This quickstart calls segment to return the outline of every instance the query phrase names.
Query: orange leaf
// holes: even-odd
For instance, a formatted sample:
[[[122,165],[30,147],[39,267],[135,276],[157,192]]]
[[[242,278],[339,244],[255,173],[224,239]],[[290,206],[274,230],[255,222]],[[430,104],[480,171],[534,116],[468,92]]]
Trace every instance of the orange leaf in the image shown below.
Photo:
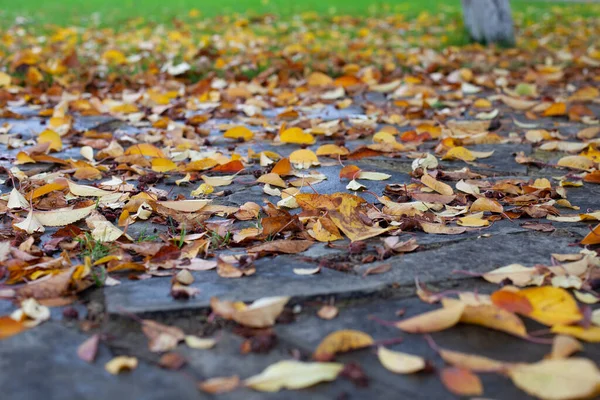
[[[595,227],[590,232],[581,242],[581,244],[585,245],[589,245],[600,244],[600,224]]]
[[[63,183],[59,183],[55,182],[46,184],[28,193],[26,196],[27,199],[35,199],[45,195],[52,192],[65,189],[69,185],[67,185],[66,181]]]
[[[0,319],[0,339],[4,339],[10,337],[19,333],[27,329],[22,322],[17,321],[13,320],[10,316],[2,316]]]
[[[275,173],[281,176],[282,175],[289,175],[292,170],[291,164],[289,159],[287,158],[283,158],[277,162],[271,171],[273,173]]]
[[[362,171],[357,166],[353,165],[346,165],[348,166],[344,166],[340,172],[340,179],[346,179],[353,180]]]
[[[232,173],[236,173],[244,169],[244,167],[241,161],[239,160],[235,160],[228,162],[225,164],[214,167],[211,171],[214,172]]]
[[[447,389],[454,394],[460,396],[478,396],[483,394],[483,386],[478,376],[466,369],[454,367],[447,367],[442,370],[440,375],[442,382]]]
[[[493,303],[497,306],[511,312],[515,312],[523,315],[527,315],[533,311],[533,307],[527,298],[518,292],[514,292],[507,290],[498,290],[491,295],[491,299]]]
[[[566,115],[567,112],[567,108],[565,103],[559,102],[560,103],[555,103],[553,104],[548,108],[544,111],[543,115],[547,117],[558,116],[562,116]]]

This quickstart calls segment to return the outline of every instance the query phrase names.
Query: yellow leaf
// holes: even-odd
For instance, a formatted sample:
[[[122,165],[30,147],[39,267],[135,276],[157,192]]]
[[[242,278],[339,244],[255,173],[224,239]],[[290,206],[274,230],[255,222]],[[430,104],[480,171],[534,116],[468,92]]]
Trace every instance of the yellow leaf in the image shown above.
[[[226,138],[235,139],[242,139],[245,141],[251,140],[254,136],[253,132],[247,128],[243,126],[237,126],[227,130],[224,134],[225,139]]]
[[[309,133],[304,132],[301,128],[296,127],[292,127],[287,129],[280,134],[280,141],[283,143],[306,144],[311,144],[315,143],[315,138]]]
[[[447,152],[442,158],[444,160],[452,160],[456,159],[461,160],[467,162],[475,161],[476,158],[471,151],[461,146],[450,148]]]
[[[565,289],[547,286],[542,287],[528,288],[517,292],[528,299],[533,309],[527,316],[545,325],[549,326],[571,324],[580,321],[583,317],[574,298]]]
[[[595,162],[600,162],[600,150],[595,146],[591,145],[588,149],[584,151],[578,155],[583,156]]]
[[[119,65],[127,63],[127,60],[125,56],[121,51],[115,50],[108,50],[103,53],[101,57],[106,63]]]
[[[29,163],[33,163],[37,162],[26,153],[22,151],[21,151],[17,154],[16,158],[15,165],[20,165]]]
[[[600,327],[596,326],[591,326],[587,329],[581,326],[556,325],[551,328],[553,333],[568,335],[588,342],[595,343],[600,343]]]
[[[470,212],[484,212],[486,211],[494,213],[503,213],[503,207],[500,203],[495,200],[484,197],[480,197],[471,205]]]
[[[421,357],[399,352],[389,350],[383,347],[378,347],[378,356],[379,360],[384,367],[390,371],[399,374],[409,374],[424,370],[427,364],[425,360]]]
[[[308,86],[312,87],[327,86],[332,85],[333,83],[333,79],[327,75],[321,72],[315,71],[317,72],[313,72],[308,76],[307,80]]]
[[[566,167],[579,170],[583,170],[588,171],[594,168],[595,163],[590,159],[584,156],[579,155],[577,156],[565,156],[558,160],[557,165],[559,166]]]
[[[527,332],[523,322],[518,316],[511,312],[491,304],[479,303],[481,304],[467,304],[460,319],[462,323],[477,325],[504,332],[520,337],[526,336]],[[447,307],[461,301],[453,299],[443,299],[442,304]]]
[[[196,190],[191,191],[191,196],[198,197],[204,195],[208,195],[214,192],[214,187],[206,183],[202,183]]]
[[[406,332],[415,333],[425,333],[441,331],[456,325],[459,321],[465,308],[465,304],[461,302],[458,302],[450,306],[421,314],[401,321],[395,324],[396,327]]]
[[[363,332],[355,330],[341,330],[332,333],[325,337],[318,346],[313,355],[313,358],[320,361],[324,361],[332,359],[336,354],[371,346],[374,342],[373,338],[369,335]]]
[[[514,384],[521,389],[534,397],[551,400],[566,400],[592,397],[597,394],[600,387],[600,372],[592,361],[582,358],[571,358],[569,359],[550,359],[531,364],[519,364],[509,369],[508,373]]]
[[[316,154],[318,156],[326,156],[337,155],[344,156],[349,154],[349,150],[343,147],[338,146],[333,144],[326,144],[321,146],[317,149]]]
[[[458,225],[468,227],[480,227],[487,226],[489,225],[489,221],[485,219],[483,219],[483,212],[479,213],[460,218],[457,222]]]
[[[156,172],[168,172],[177,169],[177,164],[172,161],[166,158],[153,158],[151,162],[152,164],[152,170]]]
[[[320,164],[318,159],[315,153],[308,149],[300,149],[302,150],[297,150],[291,153],[289,157],[290,162],[297,168],[302,169],[310,168],[312,166],[316,166]]]
[[[442,182],[438,181],[429,174],[424,174],[421,179],[421,182],[426,186],[430,188],[440,194],[450,196],[454,194],[452,187]]]
[[[148,157],[157,158],[165,158],[165,154],[158,148],[151,144],[147,143],[136,144],[131,146],[125,151],[125,155],[140,155]]]
[[[56,151],[61,151],[63,146],[62,143],[61,138],[59,134],[51,130],[43,130],[38,137],[38,143],[49,143],[49,149]]]
[[[11,83],[11,76],[3,72],[0,72],[0,87],[9,87]]]
[[[290,390],[307,388],[323,381],[331,381],[335,380],[344,367],[343,364],[335,363],[308,363],[292,360],[285,360],[276,363],[268,367],[260,374],[249,378],[244,381],[245,386],[264,392],[276,392],[284,388]]]

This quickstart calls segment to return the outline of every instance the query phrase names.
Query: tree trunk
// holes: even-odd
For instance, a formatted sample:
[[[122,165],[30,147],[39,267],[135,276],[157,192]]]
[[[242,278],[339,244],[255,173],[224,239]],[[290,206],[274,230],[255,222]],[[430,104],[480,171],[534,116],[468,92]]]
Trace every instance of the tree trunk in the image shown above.
[[[510,4],[510,0],[461,0],[463,9],[464,23],[472,39],[479,42],[486,43],[496,43],[511,46],[515,44],[513,22]]]

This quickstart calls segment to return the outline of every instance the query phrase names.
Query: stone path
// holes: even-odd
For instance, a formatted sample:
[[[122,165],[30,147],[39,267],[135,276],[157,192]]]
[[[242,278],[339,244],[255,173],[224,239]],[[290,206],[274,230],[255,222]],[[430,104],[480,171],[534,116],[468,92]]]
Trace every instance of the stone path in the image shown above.
[[[316,346],[328,333],[341,329],[359,329],[382,341],[402,336],[404,341],[390,348],[424,356],[440,366],[442,361],[421,336],[401,335],[399,330],[375,322],[371,316],[384,320],[398,320],[396,312],[404,309],[408,317],[432,308],[415,297],[415,278],[437,290],[475,290],[488,293],[496,288],[476,278],[454,273],[458,269],[478,273],[512,263],[527,265],[549,262],[551,253],[570,253],[579,251],[577,244],[588,231],[588,224],[553,223],[557,230],[549,234],[521,228],[522,221],[501,220],[488,229],[476,230],[457,236],[430,235],[419,232],[410,233],[420,245],[418,251],[366,265],[346,252],[347,242],[336,242],[335,249],[318,243],[302,254],[260,258],[256,263],[256,274],[242,279],[225,279],[210,271],[193,273],[196,279],[192,286],[200,290],[199,295],[185,302],[169,297],[170,279],[127,280],[127,275],[117,275],[122,284],[102,289],[90,289],[72,306],[52,308],[52,320],[28,331],[0,342],[0,385],[3,399],[22,400],[39,398],[58,399],[199,399],[213,397],[196,390],[197,381],[213,377],[236,375],[244,378],[255,374],[274,362],[294,356],[309,359]],[[266,394],[244,389],[222,395],[222,399],[399,399],[453,399],[433,373],[402,376],[392,374],[382,368],[371,348],[340,356],[341,363],[358,363],[368,378],[368,382],[341,379],[300,391]],[[283,320],[272,329],[277,343],[265,353],[240,354],[240,346],[244,339],[234,324],[209,318],[211,297],[247,301],[278,295],[293,296]],[[504,334],[473,326],[460,326],[432,336],[439,345],[508,361],[537,361],[549,352],[549,346],[530,343]],[[168,371],[157,366],[160,355],[149,351],[139,323],[132,319],[132,314],[182,328],[188,333],[216,335],[221,339],[212,350],[192,350],[182,345],[178,350],[188,363],[181,371]],[[551,168],[528,167],[514,162],[514,154],[519,151],[531,156],[533,149],[527,144],[476,145],[475,150],[495,150],[496,154],[472,170],[499,177],[538,178],[564,174]],[[356,162],[360,168],[392,174],[390,181],[371,183],[369,189],[379,194],[388,183],[409,183],[410,160],[375,157]],[[498,399],[524,399],[529,398],[498,374],[483,375],[486,397]],[[229,188],[233,194],[220,199],[218,203],[238,206],[250,200],[260,204],[267,197],[259,186],[237,184]],[[582,187],[568,189],[569,200],[583,210],[599,208],[600,187],[586,184]],[[109,375],[102,367],[113,355],[137,356],[141,365],[133,372],[115,376]],[[103,337],[98,358],[93,365],[81,361],[76,354],[77,347],[92,333],[101,333]],[[14,125],[13,132],[28,140],[42,129],[45,121],[33,117],[25,120],[0,120]],[[323,304],[335,304],[340,310],[339,316],[329,322],[318,318],[315,311]],[[344,118],[363,111],[358,105],[341,112],[326,108],[321,114],[324,118]],[[346,183],[332,178],[317,187],[323,193],[344,192]],[[82,117],[77,120],[77,129],[90,129],[111,119]],[[293,268],[310,268],[318,265],[329,266],[316,275],[300,276],[293,273]],[[499,134],[506,135],[515,129],[510,111],[506,111]],[[391,269],[383,274],[363,276],[365,268],[390,263]],[[584,356],[600,362],[600,348],[586,344]],[[562,134],[572,136],[584,125],[574,123],[560,125]],[[191,189],[178,187],[168,181],[157,186],[186,194]],[[16,308],[10,301],[0,301],[0,314],[7,314]],[[339,174],[340,166],[321,167],[321,172],[334,177]],[[380,239],[367,240],[367,249],[360,255],[372,254]],[[441,163],[446,169],[458,169],[466,164],[459,161]],[[4,164],[15,156],[15,150],[2,149]],[[68,149],[57,157],[78,157],[77,149]],[[132,235],[155,226],[132,225]],[[537,122],[548,128],[556,127],[552,119]],[[286,153],[296,148],[280,146],[275,151]],[[116,123],[121,133],[133,129]],[[66,318],[74,309],[78,312],[77,318]],[[555,162],[560,153],[548,153]],[[222,139],[214,133],[215,146]],[[44,165],[35,164],[30,168],[38,170]],[[532,323],[529,328],[534,330],[542,327]],[[593,112],[600,115],[597,105]],[[14,110],[26,115],[26,110]]]

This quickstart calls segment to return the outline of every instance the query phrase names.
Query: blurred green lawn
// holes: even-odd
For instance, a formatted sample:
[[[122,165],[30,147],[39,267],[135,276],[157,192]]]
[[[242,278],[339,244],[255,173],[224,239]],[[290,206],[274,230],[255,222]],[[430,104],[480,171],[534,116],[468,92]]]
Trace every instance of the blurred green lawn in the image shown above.
[[[174,17],[185,20],[189,18],[191,9],[194,16],[198,12],[200,17],[210,17],[218,15],[245,14],[259,14],[270,13],[285,16],[311,11],[321,14],[338,14],[362,16],[369,15],[383,15],[391,13],[404,13],[409,16],[424,11],[434,13],[441,11],[451,13],[460,11],[460,0],[322,0],[164,0],[0,0],[0,32],[2,27],[14,23],[18,17],[24,17],[32,23],[65,25],[74,24],[87,24],[91,20],[106,26],[118,27],[125,20],[138,17],[157,22],[170,22]],[[533,14],[541,8],[553,6],[565,7],[565,12],[586,14],[591,13],[599,14],[597,5],[578,5],[557,2],[547,3],[536,1],[512,0],[513,8],[518,11],[527,10]]]

